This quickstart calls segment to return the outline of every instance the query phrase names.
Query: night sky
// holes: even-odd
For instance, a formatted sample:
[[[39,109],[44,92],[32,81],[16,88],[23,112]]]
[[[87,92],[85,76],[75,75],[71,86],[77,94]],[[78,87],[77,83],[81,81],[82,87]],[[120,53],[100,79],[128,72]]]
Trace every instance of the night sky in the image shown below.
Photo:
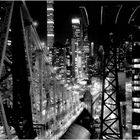
[[[133,1],[127,1],[129,2],[123,1],[114,2],[110,1],[106,2],[102,1],[55,1],[54,6],[54,19],[55,25],[54,29],[55,33],[55,41],[57,41],[63,43],[65,42],[68,37],[70,39],[72,35],[72,31],[71,18],[79,15],[80,13],[79,6],[84,6],[86,7],[89,19],[90,26],[89,27],[89,40],[92,41],[99,41],[103,40],[106,35],[109,31],[114,31],[115,29],[119,35],[120,36],[127,33],[129,27],[127,27],[128,21],[129,18],[133,11],[140,3],[139,1],[131,2]],[[29,1],[31,2],[27,2],[27,6],[31,15],[32,18],[39,23],[38,28],[37,26],[37,31],[41,39],[45,41],[46,39],[46,30],[47,32],[46,25],[46,20],[47,22],[46,15],[46,2],[44,1]],[[122,9],[118,18],[118,22],[116,27],[116,25],[114,26],[115,19],[119,8],[120,8],[120,5],[123,5]],[[135,22],[140,23],[139,21],[140,15],[140,9],[139,9],[134,16],[135,18]],[[104,7],[103,18],[103,24],[102,27],[100,23],[101,15],[101,5],[105,6]]]

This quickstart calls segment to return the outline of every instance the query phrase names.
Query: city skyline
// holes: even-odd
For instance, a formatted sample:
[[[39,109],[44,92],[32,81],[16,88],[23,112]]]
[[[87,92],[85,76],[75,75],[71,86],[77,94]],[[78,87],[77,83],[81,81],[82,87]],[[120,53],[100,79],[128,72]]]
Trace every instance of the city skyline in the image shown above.
[[[104,36],[106,36],[106,30],[111,27],[110,31],[114,31],[114,29],[120,35],[122,35],[129,31],[128,22],[131,15],[140,2],[136,1],[135,2],[129,1],[130,2],[121,1],[117,1],[113,2],[109,1],[108,2],[98,1],[100,2],[94,1],[67,1],[69,2],[63,1],[54,1],[54,27],[55,39],[56,43],[57,41],[64,44],[67,38],[71,39],[72,35],[72,27],[71,20],[73,17],[77,17],[80,15],[80,11],[79,6],[84,6],[87,10],[89,21],[89,26],[88,30],[89,38],[90,41],[101,42],[102,42],[102,37],[104,40]],[[47,27],[46,23],[47,19],[46,12],[46,2],[44,1],[36,1],[32,2],[27,2],[27,6],[31,15],[32,18],[39,23],[37,27],[37,30],[39,35],[42,40],[45,40],[46,38]],[[138,19],[139,15],[139,10],[137,10],[137,16],[134,15],[135,21],[137,23],[139,23]],[[101,6],[103,6],[102,17],[101,19],[101,17]],[[119,12],[119,8],[120,10],[120,15],[119,13],[118,18],[117,17],[117,13]],[[121,33],[119,32],[118,32],[118,28],[121,29]],[[116,18],[117,20],[117,24],[115,26],[115,22]],[[100,27],[101,25],[106,26],[104,27]]]
[[[1,35],[0,40],[1,52],[0,65],[0,92],[1,90],[0,103],[1,112],[0,121],[0,138],[17,139],[34,139],[38,138],[53,139],[73,138],[84,139],[131,139],[140,139],[140,122],[138,118],[140,117],[140,57],[139,53],[140,49],[140,2],[131,2],[119,1],[115,2],[81,1],[57,1],[48,0],[46,1],[21,1],[17,2],[13,1],[0,1],[0,29]]]

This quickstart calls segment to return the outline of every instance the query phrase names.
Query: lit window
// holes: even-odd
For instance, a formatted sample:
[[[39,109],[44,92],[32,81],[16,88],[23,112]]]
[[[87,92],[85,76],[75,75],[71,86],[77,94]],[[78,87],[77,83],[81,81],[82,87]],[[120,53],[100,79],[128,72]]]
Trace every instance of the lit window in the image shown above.
[[[54,37],[54,34],[47,34],[48,37]]]
[[[140,125],[132,125],[132,129],[136,130],[140,130]]]
[[[46,24],[54,24],[54,21],[50,20],[46,22],[48,23]]]
[[[52,8],[48,8],[47,6],[47,11],[54,11],[54,9]]]
[[[140,108],[140,103],[136,102],[138,103],[134,103],[134,107],[132,108]]]
[[[80,19],[78,18],[73,18],[72,21],[73,24],[80,24]]]
[[[140,45],[140,42],[134,42],[134,46],[139,45]]]
[[[140,84],[140,81],[133,81],[133,84]]]
[[[140,98],[133,97],[132,100],[135,102],[140,102]]]
[[[134,64],[133,67],[136,68],[140,68],[140,64]]]
[[[140,63],[140,59],[133,59],[133,62],[135,63],[139,62],[137,63]]]
[[[12,42],[11,40],[8,40],[7,43],[8,46],[10,46]]]
[[[135,86],[134,85],[133,90],[138,91],[140,90],[140,86]]]
[[[140,113],[140,109],[139,108],[135,108],[131,110],[133,110],[133,112],[138,113]]]
[[[140,77],[140,75],[134,75],[134,79],[139,79]]]

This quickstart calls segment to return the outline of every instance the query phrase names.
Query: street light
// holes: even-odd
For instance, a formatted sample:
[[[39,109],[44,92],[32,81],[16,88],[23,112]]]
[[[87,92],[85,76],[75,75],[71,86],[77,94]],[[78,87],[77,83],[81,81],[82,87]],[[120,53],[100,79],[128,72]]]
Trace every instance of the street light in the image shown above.
[[[36,21],[34,21],[33,24],[36,28],[38,26],[38,22]]]
[[[41,47],[44,48],[46,47],[44,46],[46,46],[44,41],[41,42]]]
[[[45,42],[41,42],[41,45],[44,46],[45,46]]]

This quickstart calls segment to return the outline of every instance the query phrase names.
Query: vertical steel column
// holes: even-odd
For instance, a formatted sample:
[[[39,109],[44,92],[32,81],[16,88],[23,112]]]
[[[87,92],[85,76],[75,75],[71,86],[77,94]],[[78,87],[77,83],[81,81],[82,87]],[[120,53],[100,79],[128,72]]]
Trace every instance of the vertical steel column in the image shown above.
[[[12,39],[13,43],[12,50],[12,59],[13,61],[12,66],[13,86],[13,105],[14,117],[14,127],[18,136],[19,139],[32,139],[36,137],[36,134],[33,129],[33,125],[31,108],[30,93],[30,84],[28,79],[28,75],[27,64],[25,56],[25,43],[23,37],[23,30],[21,22],[20,8],[22,4],[21,0],[17,2],[15,2],[13,11],[12,24]],[[17,37],[18,35],[18,39]]]
[[[38,53],[39,57],[38,55],[39,59],[38,57],[39,61],[39,69],[38,67],[39,73],[39,85],[40,99],[40,119],[42,125],[42,118],[43,120],[42,115],[42,110],[43,112],[42,108],[43,109],[42,105],[43,99],[43,64],[42,53],[44,52],[40,51]]]
[[[49,100],[51,100],[50,95],[50,89],[49,91],[50,85],[50,78],[49,65],[47,64],[45,64],[45,75],[46,73],[45,80],[45,84],[46,98],[46,110],[45,121],[46,123],[48,119],[47,119],[49,115],[48,112],[50,105],[51,101]]]
[[[72,39],[72,79],[75,79],[75,39]],[[73,80],[72,82],[74,82]]]
[[[2,101],[1,94],[0,96],[0,115],[1,121],[5,130],[7,137],[8,138],[10,139],[10,131],[7,121],[5,112]]]
[[[2,22],[1,29],[2,27],[1,32],[0,43],[0,47],[1,45],[3,48],[4,49],[0,50],[0,59],[1,57],[0,62],[0,77],[1,77],[3,65],[4,58],[6,53],[7,42],[9,33],[9,29],[10,29],[11,22],[13,11],[14,1],[11,6],[11,7],[10,11],[7,7],[6,11],[5,16],[4,22],[3,20]],[[9,7],[8,5],[7,5],[8,8]]]
[[[54,74],[53,77],[53,100],[54,114],[54,128],[52,129],[56,130],[56,120],[57,110],[56,105],[57,107],[56,100],[57,98],[56,97],[57,93],[56,95],[56,79]]]
[[[4,67],[4,61],[6,54],[7,41],[8,39],[10,26],[11,24],[11,22],[13,11],[14,2],[11,3],[11,2],[7,4],[7,2],[3,3],[6,4],[5,10],[4,21],[2,21],[0,26],[1,28],[0,44],[1,49],[0,50],[0,81],[2,77],[3,65]],[[8,139],[9,137],[10,139],[10,131],[7,121],[5,112],[2,101],[1,94],[0,97],[0,117],[4,128]]]
[[[32,88],[34,87],[32,87],[33,75],[32,70],[31,55],[32,57],[31,52],[32,54],[31,45],[31,29],[30,25],[31,27],[30,23],[31,25],[30,21],[29,24],[25,27],[24,23],[24,19],[23,14],[25,14],[21,11],[23,10],[20,10],[21,14],[21,18],[23,31],[25,44],[26,52],[27,59],[28,63],[29,74],[30,78],[29,77],[30,81],[30,91],[31,105],[31,109],[33,109],[32,105],[33,103],[32,97],[33,93],[31,92],[33,92]]]
[[[120,45],[118,49],[118,56],[117,54],[118,58],[118,67],[119,71],[124,72],[125,70],[125,60],[126,62],[125,58],[126,52],[125,54],[126,50],[126,45],[124,44],[122,45]]]
[[[101,129],[100,138],[103,139],[121,139],[122,137],[121,119],[120,108],[119,98],[118,85],[118,77],[116,59],[116,47],[113,39],[113,35],[114,34],[110,33],[110,40],[108,52],[109,50],[109,52],[105,54],[104,66],[103,81],[102,101],[101,120]]]

